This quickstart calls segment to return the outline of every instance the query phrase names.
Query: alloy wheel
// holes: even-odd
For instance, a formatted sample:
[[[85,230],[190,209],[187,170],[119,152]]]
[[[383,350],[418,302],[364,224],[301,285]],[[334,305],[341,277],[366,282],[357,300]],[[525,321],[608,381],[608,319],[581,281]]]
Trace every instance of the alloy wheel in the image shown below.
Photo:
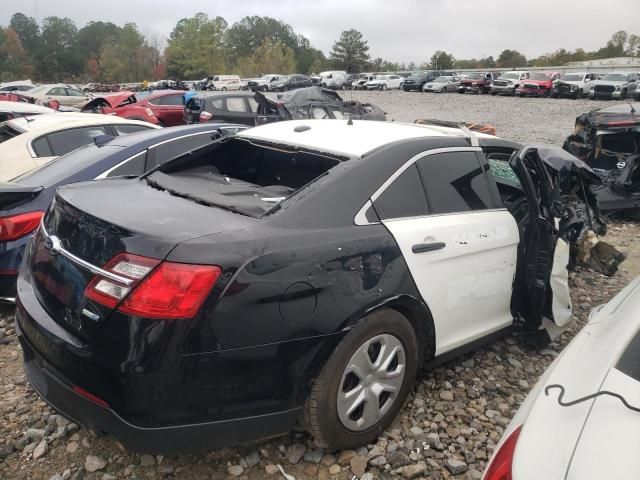
[[[398,338],[390,334],[380,334],[368,340],[356,350],[349,361],[343,373],[337,396],[337,410],[340,421],[348,429],[354,431],[363,431],[373,426],[381,420],[390,409],[396,400],[402,386],[406,369],[406,356],[404,347]]]

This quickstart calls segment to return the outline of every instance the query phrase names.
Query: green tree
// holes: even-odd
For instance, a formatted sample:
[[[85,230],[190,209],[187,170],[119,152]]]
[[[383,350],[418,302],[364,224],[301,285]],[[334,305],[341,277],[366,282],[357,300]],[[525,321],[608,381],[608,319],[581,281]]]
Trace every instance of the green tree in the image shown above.
[[[227,72],[226,53],[223,41],[227,23],[222,17],[209,18],[206,13],[197,13],[194,17],[181,19],[171,33],[165,53],[167,64],[168,74],[177,78],[186,79],[202,78],[210,75],[223,73]]]
[[[101,70],[102,51],[107,43],[112,43],[117,42],[120,34],[120,28],[111,22],[106,22],[99,21],[95,22],[90,22],[78,31],[77,41],[86,66],[92,65],[91,74],[94,80],[104,80]]]
[[[323,66],[326,62],[326,58],[322,51],[319,50],[312,47],[308,39],[301,35],[297,35],[297,45],[294,49],[294,53],[298,72],[309,74],[315,72],[321,71]]]
[[[0,81],[8,81],[31,76],[32,68],[27,54],[22,45],[19,37],[15,31],[10,27],[4,28],[0,27]]]
[[[70,80],[77,77],[83,70],[84,62],[78,46],[77,39],[78,29],[71,19],[52,16],[43,20],[41,39],[41,46],[36,54],[36,67],[40,77],[47,81],[55,81]]]
[[[330,54],[330,58],[336,68],[341,68],[350,73],[361,71],[369,60],[369,49],[368,42],[363,39],[362,33],[354,29],[350,29],[342,32],[339,39],[334,43]]]
[[[627,52],[629,56],[640,57],[640,36],[635,34],[631,34],[628,38],[628,48]]]
[[[225,36],[226,43],[232,60],[236,60],[240,58],[247,58],[251,56],[263,45],[267,42],[274,44],[278,42],[289,47],[295,51],[299,46],[299,40],[292,27],[284,22],[270,17],[256,16],[246,16],[227,29]]]
[[[243,76],[256,76],[275,72],[288,74],[296,72],[296,66],[295,55],[293,49],[279,41],[273,42],[269,40],[265,40],[263,44],[257,48],[253,55],[240,59],[236,66],[236,70]]]
[[[10,26],[17,34],[24,49],[32,54],[39,48],[40,42],[40,29],[36,21],[33,17],[28,17],[22,13],[16,13],[11,17]]]
[[[512,68],[523,67],[527,65],[527,61],[526,57],[516,50],[504,49],[500,54],[496,62],[496,66],[500,68]]]
[[[105,43],[100,53],[102,61],[102,76],[105,81],[116,82],[125,82],[140,81],[146,78],[151,78],[154,66],[150,54],[149,48],[144,37],[135,23],[127,23],[121,28],[116,37]]]
[[[442,50],[438,50],[431,56],[430,62],[431,68],[438,70],[445,70],[454,68],[455,59],[453,55]]]

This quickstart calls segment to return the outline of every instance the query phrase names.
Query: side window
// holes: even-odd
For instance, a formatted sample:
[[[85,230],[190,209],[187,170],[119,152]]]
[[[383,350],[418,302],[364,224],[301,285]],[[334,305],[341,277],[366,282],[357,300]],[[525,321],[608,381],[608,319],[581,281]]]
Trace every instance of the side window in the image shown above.
[[[374,202],[375,209],[381,219],[385,219],[400,218],[422,216],[428,214],[428,207],[425,193],[417,167],[414,163],[392,182]]]
[[[252,113],[253,111],[254,113],[258,111],[258,106],[259,106],[255,99],[253,97],[249,97],[247,98],[249,105],[249,107]]]
[[[77,90],[68,88],[66,90],[66,95],[69,96],[73,96],[84,97],[85,95],[81,92]]]
[[[247,106],[245,102],[243,97],[227,97],[227,110],[231,112],[247,112]]]
[[[37,157],[49,157],[54,155],[49,144],[46,135],[37,139],[32,142],[32,147]]]
[[[169,95],[161,98],[162,102],[162,105],[183,106],[183,96],[181,95]]]
[[[144,151],[136,155],[117,167],[107,174],[107,177],[123,176],[128,175],[141,175],[144,173],[147,154],[147,150]]]
[[[125,135],[148,130],[151,128],[145,126],[139,125],[120,125],[116,124],[111,126],[116,130],[118,135]]]
[[[488,209],[493,207],[488,181],[474,152],[453,152],[425,156],[417,161],[433,213],[448,213]]]
[[[210,131],[175,139],[151,148],[155,154],[149,156],[149,160],[146,166],[147,171],[178,156],[206,145],[212,142],[212,137],[218,138],[217,132]]]
[[[213,109],[220,110],[225,110],[224,106],[224,102],[223,98],[215,98],[210,100],[210,104]]]
[[[53,88],[47,92],[47,95],[64,96],[66,96],[66,92],[64,88],[58,87],[54,87],[56,88]]]
[[[310,117],[313,119],[326,119],[330,118],[327,112],[324,107],[317,106],[313,106],[312,105],[310,114],[311,113]]]
[[[71,129],[53,133],[48,136],[49,142],[54,156],[60,156],[72,151],[80,147],[88,144],[92,142],[94,137],[107,134],[105,128],[101,126],[95,126],[91,127],[86,127]]]

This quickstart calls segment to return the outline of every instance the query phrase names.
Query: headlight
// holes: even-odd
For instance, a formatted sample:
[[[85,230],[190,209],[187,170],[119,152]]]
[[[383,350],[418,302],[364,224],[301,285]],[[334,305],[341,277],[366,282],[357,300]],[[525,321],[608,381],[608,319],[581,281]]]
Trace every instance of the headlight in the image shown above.
[[[570,90],[572,91],[576,90],[577,86],[575,85],[571,85]]]
[[[620,86],[616,86],[615,89],[616,91],[620,91]]]
[[[591,86],[590,89],[590,91],[594,91],[595,90],[595,86]]]

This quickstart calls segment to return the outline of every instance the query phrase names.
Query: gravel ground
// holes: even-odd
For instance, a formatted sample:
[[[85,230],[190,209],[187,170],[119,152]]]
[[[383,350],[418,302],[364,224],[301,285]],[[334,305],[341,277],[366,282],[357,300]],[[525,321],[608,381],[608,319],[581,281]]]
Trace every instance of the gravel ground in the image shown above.
[[[459,358],[423,375],[398,418],[376,443],[355,451],[329,452],[317,448],[306,434],[298,432],[274,440],[213,451],[204,454],[167,457],[131,454],[120,449],[111,437],[98,437],[57,415],[39,398],[26,382],[21,365],[21,351],[15,337],[12,307],[0,307],[0,479],[57,480],[171,479],[208,480],[231,478],[281,480],[278,464],[295,479],[377,479],[404,478],[445,479],[479,479],[488,459],[510,418],[543,371],[584,324],[591,308],[608,300],[640,272],[640,224],[616,221],[610,224],[606,240],[629,254],[613,278],[583,270],[570,274],[576,321],[563,335],[541,352],[527,351],[517,337],[509,337],[465,357]],[[520,141],[561,143],[572,127],[575,116],[603,102],[509,98],[451,94],[444,95],[396,92],[347,92],[344,97],[374,102],[387,111],[390,119],[412,121],[417,117],[492,123],[497,126],[499,135]]]

